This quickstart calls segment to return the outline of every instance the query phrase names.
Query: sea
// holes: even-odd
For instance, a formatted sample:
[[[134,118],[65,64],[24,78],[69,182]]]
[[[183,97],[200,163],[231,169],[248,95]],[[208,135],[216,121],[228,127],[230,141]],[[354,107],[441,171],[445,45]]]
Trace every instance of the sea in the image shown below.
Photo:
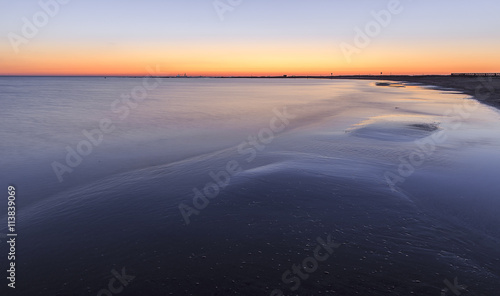
[[[377,80],[200,78],[116,77],[0,77],[0,206],[1,266],[0,295],[60,296],[93,295],[271,295],[436,295],[500,295],[500,111],[455,90]],[[15,262],[15,288],[9,287],[10,267]],[[7,225],[11,207],[15,207],[15,224]],[[11,238],[15,237],[15,259],[9,257]],[[11,192],[15,190],[15,206],[7,207]]]

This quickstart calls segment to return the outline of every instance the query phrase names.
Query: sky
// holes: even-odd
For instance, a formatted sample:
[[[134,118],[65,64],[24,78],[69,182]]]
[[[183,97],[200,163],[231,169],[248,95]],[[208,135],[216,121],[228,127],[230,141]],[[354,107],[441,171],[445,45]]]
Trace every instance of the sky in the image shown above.
[[[162,75],[297,75],[386,74],[448,74],[454,72],[500,72],[500,16],[500,0],[443,0],[439,1],[421,0],[152,0],[133,1],[115,0],[0,0],[0,75],[147,75],[148,68],[159,68]]]

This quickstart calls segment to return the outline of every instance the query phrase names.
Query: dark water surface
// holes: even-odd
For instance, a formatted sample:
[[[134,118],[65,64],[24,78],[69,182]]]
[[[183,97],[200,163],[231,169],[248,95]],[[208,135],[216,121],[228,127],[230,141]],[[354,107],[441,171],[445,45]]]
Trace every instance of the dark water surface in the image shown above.
[[[397,87],[373,81],[250,79],[177,79],[149,80],[145,89],[142,78],[4,78],[0,78],[1,177],[5,200],[0,206],[2,219],[0,233],[7,233],[7,185],[15,185],[17,194],[16,290],[9,289],[4,275],[0,295],[285,295],[457,295],[500,295],[500,113],[461,94],[411,86]],[[6,243],[2,244],[2,267],[8,266]],[[115,274],[124,272],[134,280],[118,279]],[[101,121],[108,125],[105,132],[97,130]],[[323,260],[313,259],[319,247]],[[332,246],[320,247],[330,239]]]

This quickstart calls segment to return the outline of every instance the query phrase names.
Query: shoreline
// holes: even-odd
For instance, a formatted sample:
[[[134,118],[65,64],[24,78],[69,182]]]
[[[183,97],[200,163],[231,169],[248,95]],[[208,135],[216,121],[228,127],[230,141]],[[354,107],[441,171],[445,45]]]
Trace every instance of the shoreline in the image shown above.
[[[455,90],[471,96],[480,102],[500,110],[500,76],[462,76],[440,75],[350,75],[328,76],[290,76],[286,75],[278,76],[112,76],[103,76],[99,75],[93,76],[43,76],[32,76],[0,75],[0,77],[56,77],[81,78],[85,77],[104,78],[136,78],[153,77],[165,79],[189,78],[238,79],[333,79],[374,80],[388,81],[406,83],[415,83],[421,86],[433,86],[440,90]]]
[[[455,90],[471,96],[480,102],[496,108],[500,111],[500,77],[468,77],[446,76],[403,76],[382,75],[378,76],[334,76],[328,79],[346,79],[369,80],[380,80],[407,83],[416,83],[422,86],[434,86],[441,90]]]

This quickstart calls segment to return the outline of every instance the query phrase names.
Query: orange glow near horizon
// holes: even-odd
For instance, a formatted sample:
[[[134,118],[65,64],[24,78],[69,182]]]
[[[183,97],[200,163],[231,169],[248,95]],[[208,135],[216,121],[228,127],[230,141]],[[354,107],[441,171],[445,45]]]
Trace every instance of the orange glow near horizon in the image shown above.
[[[333,75],[382,74],[449,74],[453,72],[499,72],[500,63],[495,60],[493,50],[482,50],[481,54],[473,55],[473,59],[462,52],[449,52],[443,49],[436,49],[432,52],[425,52],[422,48],[390,49],[373,47],[359,55],[353,54],[351,63],[347,63],[339,49],[320,44],[299,45],[280,43],[258,45],[232,44],[206,45],[193,43],[191,44],[171,45],[165,44],[135,45],[116,47],[111,45],[100,48],[83,45],[48,45],[38,44],[34,47],[27,47],[17,55],[9,48],[0,48],[1,60],[0,75],[101,75],[105,76],[148,75],[147,67],[160,66],[161,71],[160,75],[169,75],[186,74],[190,76],[285,75]]]

